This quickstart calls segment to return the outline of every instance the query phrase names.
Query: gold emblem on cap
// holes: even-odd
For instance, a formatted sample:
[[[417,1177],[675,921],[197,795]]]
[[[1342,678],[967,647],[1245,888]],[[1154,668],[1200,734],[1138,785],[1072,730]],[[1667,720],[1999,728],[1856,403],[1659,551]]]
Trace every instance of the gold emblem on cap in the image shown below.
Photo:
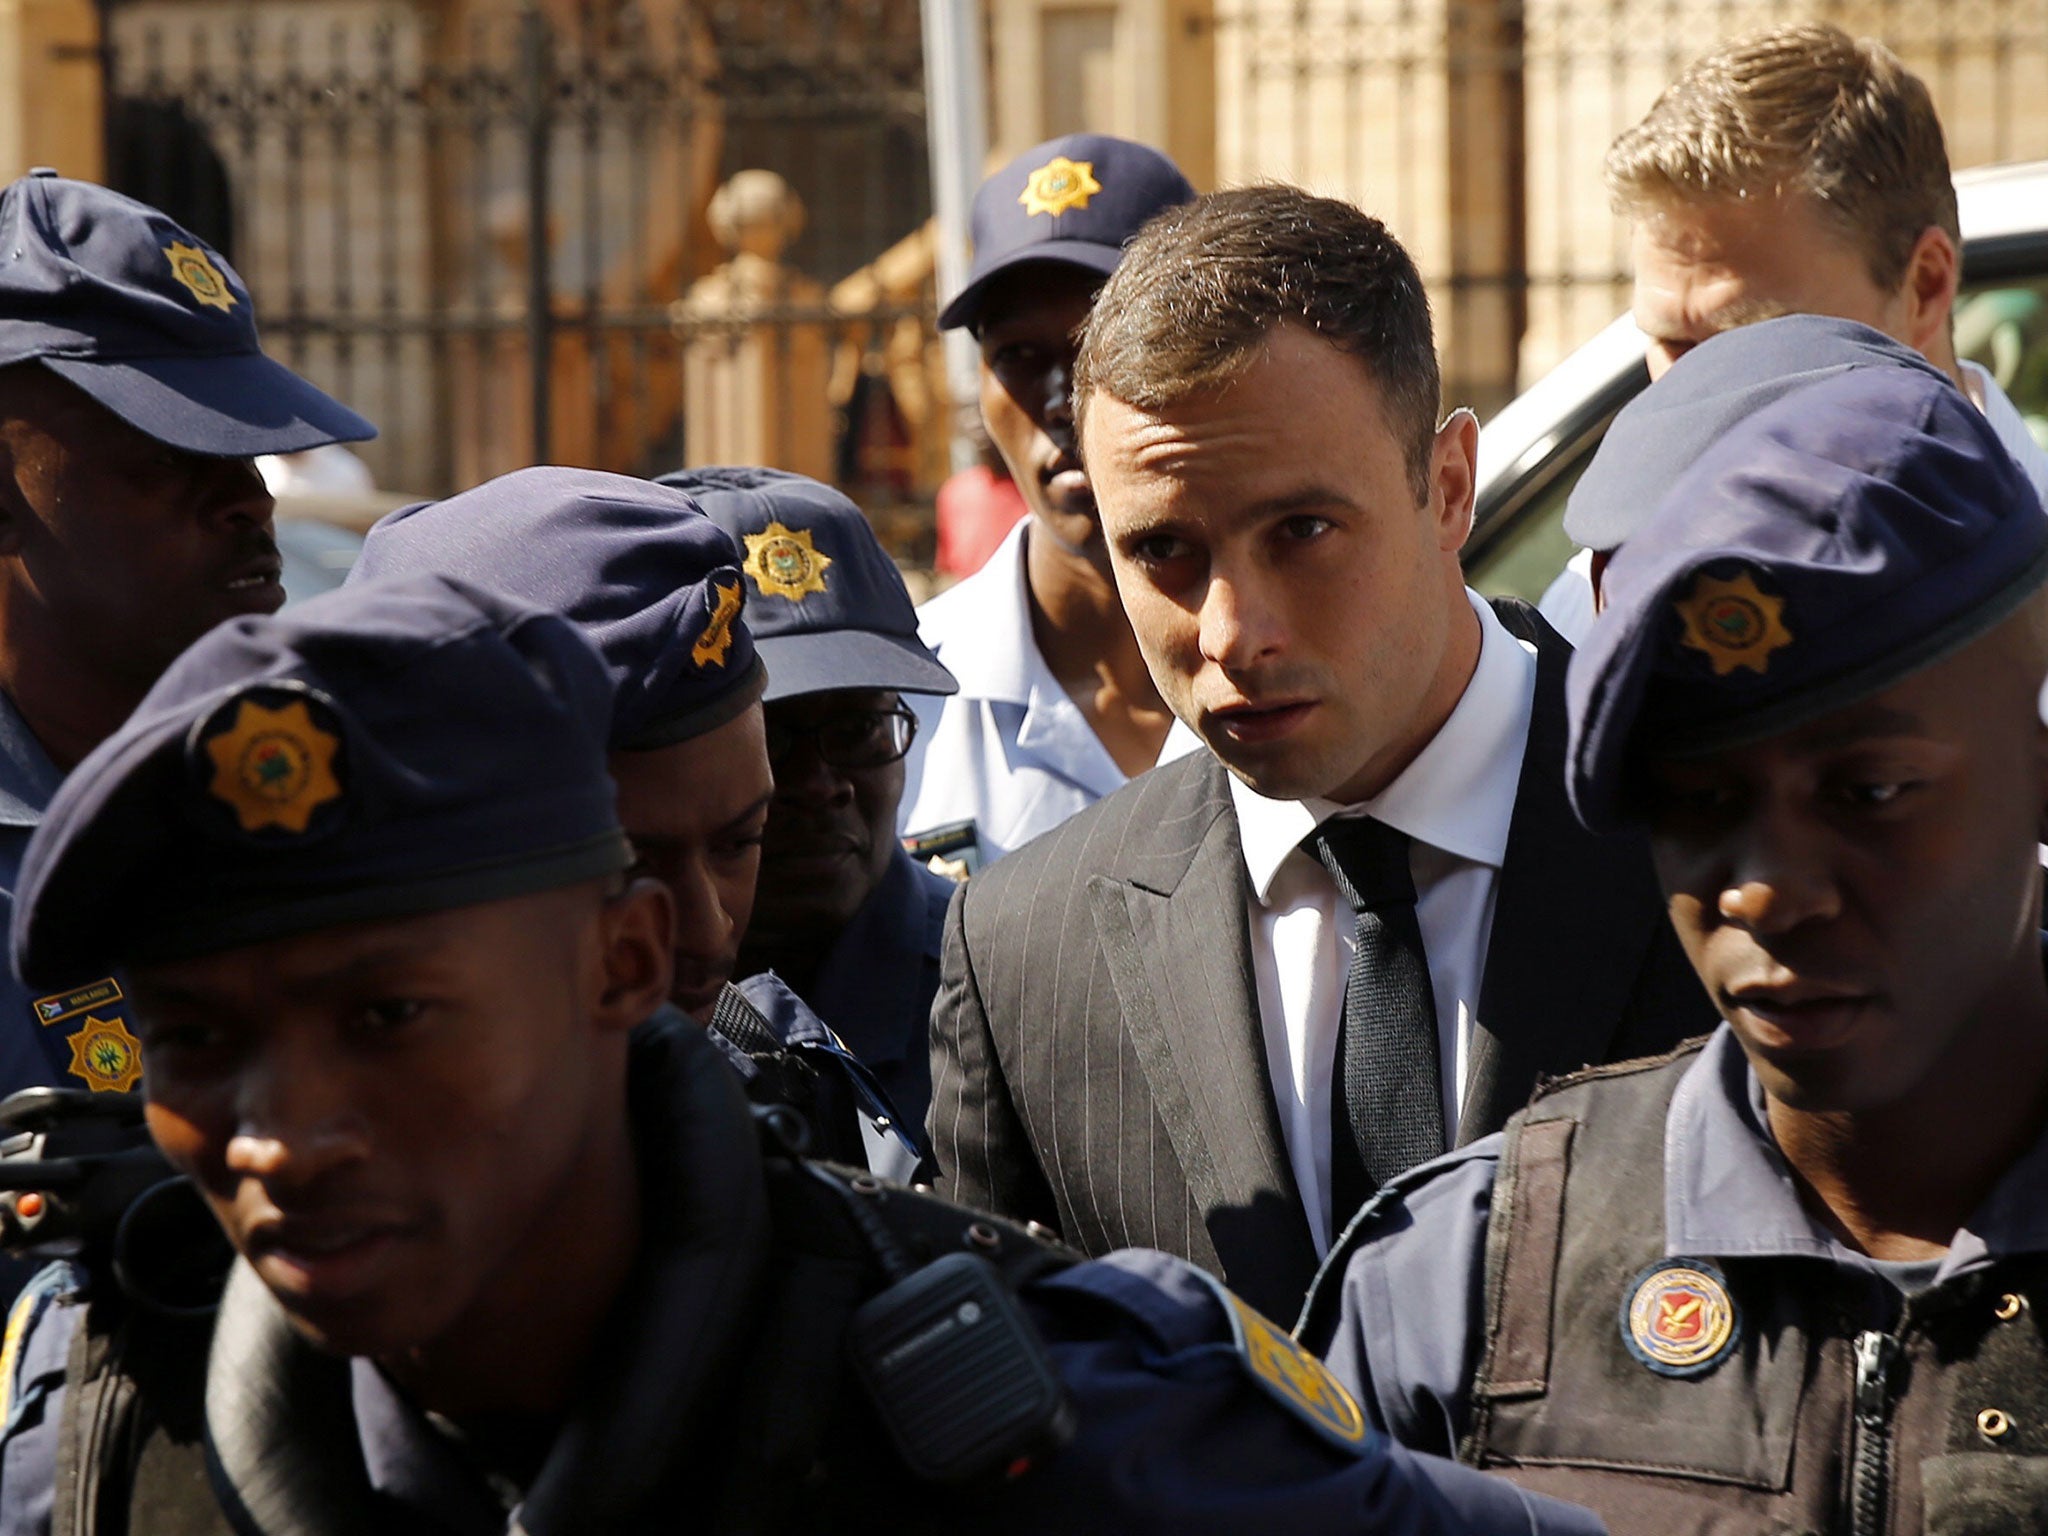
[[[207,750],[216,770],[209,791],[233,810],[243,830],[253,832],[272,825],[297,834],[306,832],[313,812],[343,794],[333,766],[340,741],[314,723],[304,701],[294,701],[275,711],[243,698],[231,728],[207,742]]]
[[[1701,573],[1688,596],[1678,602],[1677,610],[1685,624],[1684,644],[1709,656],[1716,676],[1724,676],[1741,667],[1765,674],[1772,654],[1792,642],[1793,636],[1783,623],[1784,599],[1761,591],[1750,574],[1746,572],[1727,582]]]
[[[88,1014],[81,1029],[68,1038],[72,1059],[69,1069],[71,1074],[85,1081],[94,1092],[126,1092],[133,1088],[142,1073],[140,1041],[129,1032],[121,1019],[105,1020]]]
[[[228,311],[238,302],[224,276],[204,250],[179,242],[164,249],[174,276],[191,293],[198,304]]]
[[[737,584],[727,586],[714,583],[712,589],[715,599],[713,611],[705,628],[692,647],[692,660],[699,668],[714,665],[723,667],[732,641],[732,625],[741,608],[741,587]]]
[[[792,530],[777,522],[771,522],[761,533],[745,535],[746,554],[744,568],[764,594],[796,600],[811,592],[825,593],[824,573],[834,561],[816,549],[810,529]]]
[[[1057,216],[1071,210],[1085,209],[1091,197],[1103,189],[1093,176],[1092,162],[1075,162],[1063,156],[1055,156],[1051,161],[1031,172],[1018,200],[1029,215],[1047,214]]]

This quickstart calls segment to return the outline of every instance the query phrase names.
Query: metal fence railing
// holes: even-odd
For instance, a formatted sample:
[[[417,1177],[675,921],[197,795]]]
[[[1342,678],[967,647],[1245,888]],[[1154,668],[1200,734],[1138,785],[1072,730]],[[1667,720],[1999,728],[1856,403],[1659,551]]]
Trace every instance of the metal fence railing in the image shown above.
[[[904,413],[922,408],[912,379],[933,299],[914,253],[878,281],[873,263],[921,232],[929,213],[921,48],[916,0],[627,0],[578,6],[416,7],[377,0],[263,0],[231,7],[178,0],[116,0],[109,19],[109,180],[163,206],[224,247],[251,287],[270,347],[380,424],[383,436],[362,452],[383,488],[436,495],[523,463],[546,459],[641,473],[675,467],[693,452],[692,424],[734,421],[738,405],[686,398],[686,386],[739,389],[796,356],[806,360],[800,388],[768,388],[744,407],[782,412],[808,445],[805,462],[884,502],[929,496],[931,476],[908,450]],[[781,190],[715,219],[714,191],[743,170],[775,172]],[[725,367],[741,330],[751,339],[751,368]]]

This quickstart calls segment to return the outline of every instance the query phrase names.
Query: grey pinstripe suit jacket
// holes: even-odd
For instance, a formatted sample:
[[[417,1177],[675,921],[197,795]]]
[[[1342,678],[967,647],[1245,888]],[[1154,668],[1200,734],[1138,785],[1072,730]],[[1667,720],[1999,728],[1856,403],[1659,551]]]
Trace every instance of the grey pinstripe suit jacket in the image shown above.
[[[928,1127],[949,1197],[1048,1225],[1091,1255],[1126,1246],[1159,1247],[1215,1271],[1268,1316],[1293,1318],[1315,1269],[1315,1250],[1284,1146],[1257,1007],[1246,907],[1249,884],[1224,769],[1204,751],[1152,771],[975,877],[953,898],[932,1025],[934,1092]],[[1523,603],[1498,603],[1504,624],[1539,647],[1536,707],[1498,892],[1460,1126],[1461,1142],[1494,1131],[1526,1101],[1539,1075],[1661,1050],[1713,1026],[1714,1014],[1665,921],[1645,845],[1637,838],[1594,838],[1578,825],[1565,801],[1563,671],[1570,647]]]

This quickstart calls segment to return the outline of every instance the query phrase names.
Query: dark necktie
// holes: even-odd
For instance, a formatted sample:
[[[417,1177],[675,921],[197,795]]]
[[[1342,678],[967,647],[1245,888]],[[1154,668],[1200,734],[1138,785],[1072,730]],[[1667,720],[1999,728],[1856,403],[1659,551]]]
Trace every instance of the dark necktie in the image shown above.
[[[1332,1096],[1331,1153],[1332,1239],[1366,1200],[1393,1176],[1445,1150],[1438,1029],[1431,983],[1417,914],[1407,835],[1369,818],[1343,818],[1326,822],[1302,844],[1323,864],[1355,915],[1355,948],[1345,987]]]

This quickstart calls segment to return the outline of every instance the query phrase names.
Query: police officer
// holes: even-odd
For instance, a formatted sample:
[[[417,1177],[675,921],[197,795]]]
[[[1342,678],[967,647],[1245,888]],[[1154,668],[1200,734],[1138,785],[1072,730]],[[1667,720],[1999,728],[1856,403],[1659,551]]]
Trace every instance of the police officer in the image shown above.
[[[918,721],[902,696],[942,697],[957,690],[953,677],[920,641],[909,591],[860,510],[839,492],[801,475],[766,468],[705,468],[667,476],[660,482],[686,491],[741,549],[748,590],[746,620],[768,670],[765,731],[776,788],[765,831],[755,905],[739,954],[742,975],[774,970],[876,1074],[895,1107],[921,1129],[930,1098],[928,1023],[937,986],[945,911],[955,883],[906,855],[894,835],[904,770]]]
[[[702,1031],[665,1013],[673,900],[661,883],[634,877],[604,768],[614,687],[577,628],[557,617],[430,576],[351,585],[277,618],[236,620],[197,644],[61,790],[30,851],[13,938],[15,962],[32,979],[98,963],[132,975],[149,1074],[151,1134],[196,1187],[235,1246],[202,1382],[147,1355],[145,1324],[90,1383],[19,1401],[3,1491],[20,1509],[63,1462],[117,1518],[62,1528],[109,1530],[146,1498],[150,1530],[523,1532],[941,1530],[1593,1531],[1598,1523],[1479,1474],[1388,1446],[1310,1356],[1195,1270],[1158,1254],[1076,1264],[1013,1227],[793,1156],[785,1111],[758,1125]],[[152,1477],[132,1480],[136,1403],[171,1424],[203,1387],[203,1446],[160,1432]],[[99,1337],[91,1303],[56,1302],[9,1341],[8,1362],[52,1358],[42,1332]],[[169,1475],[178,1454],[209,1463],[224,1519],[201,1478]]]
[[[1104,135],[1074,134],[1033,147],[988,178],[975,196],[970,223],[976,253],[968,282],[938,316],[941,329],[969,327],[980,346],[982,420],[1030,511],[981,569],[919,610],[922,635],[960,682],[960,692],[935,709],[921,708],[924,728],[909,760],[900,823],[918,851],[979,865],[1047,831],[1158,761],[1173,719],[1156,692],[1119,600],[1073,426],[1071,380],[1080,328],[1104,278],[1116,267],[1123,246],[1153,214],[1193,199],[1195,190],[1170,160],[1147,146]]]
[[[178,651],[217,622],[241,614],[274,612],[284,600],[269,496],[253,457],[372,437],[375,428],[261,352],[248,289],[222,257],[160,212],[96,186],[38,170],[0,190],[0,910],[10,901],[24,847],[62,775],[117,726]],[[0,1092],[59,1082],[107,1093],[132,1088],[136,1075],[126,998],[115,976],[62,976],[40,992],[24,992],[11,974],[0,976]]]
[[[2048,1298],[2048,1002],[2035,845],[2048,805],[2048,739],[2036,703],[2048,665],[2048,522],[2023,472],[1950,380],[1904,364],[1840,371],[1770,403],[1700,457],[1606,571],[1607,609],[1572,662],[1570,795],[1588,825],[1647,821],[1675,929],[1726,1020],[1712,1037],[1663,1059],[1587,1071],[1549,1086],[1498,1136],[1421,1169],[1360,1215],[1312,1296],[1304,1329],[1389,1432],[1595,1507],[1622,1533],[1825,1530],[1853,1535],[2041,1530],[2048,1521],[2048,1358],[2038,1317]]]
[[[817,1152],[895,1176],[909,1176],[921,1158],[912,1127],[845,1043],[775,977],[730,984],[752,909],[773,787],[760,701],[768,676],[743,613],[747,598],[738,547],[683,493],[631,477],[545,466],[512,473],[446,500],[399,509],[373,528],[350,580],[426,572],[454,576],[557,610],[582,627],[599,648],[615,688],[610,767],[638,868],[667,884],[677,904],[672,1002],[737,1048],[734,1061],[757,1099],[798,1103],[811,1122]]]

